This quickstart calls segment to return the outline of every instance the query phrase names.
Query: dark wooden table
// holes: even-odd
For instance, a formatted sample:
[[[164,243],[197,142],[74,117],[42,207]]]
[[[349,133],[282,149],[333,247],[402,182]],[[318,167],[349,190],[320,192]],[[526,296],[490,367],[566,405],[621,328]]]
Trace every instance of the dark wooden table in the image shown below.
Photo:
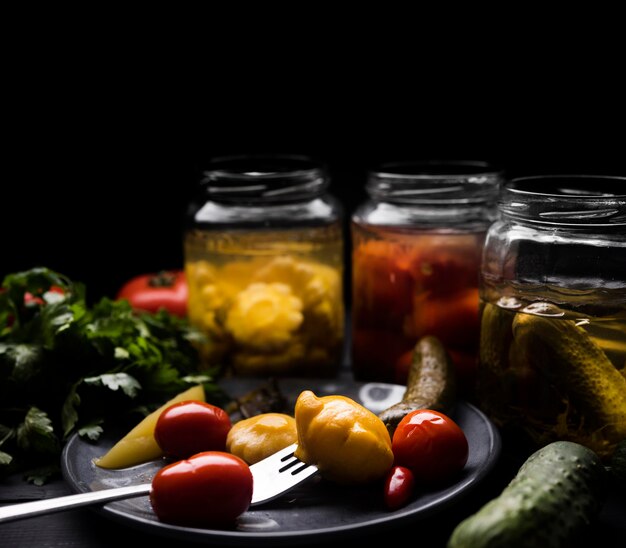
[[[0,548],[77,547],[93,548],[114,546],[124,542],[131,546],[145,545],[149,543],[161,545],[164,540],[171,546],[198,546],[198,543],[180,542],[137,530],[98,514],[93,508],[84,508],[15,521],[0,525]],[[356,536],[337,540],[336,545],[344,548],[351,542],[373,541],[381,546],[400,537],[410,540],[410,545],[428,548],[444,547],[454,526],[500,492],[516,472],[518,465],[517,459],[511,458],[505,448],[499,460],[487,479],[474,490],[437,515],[373,535],[369,531],[366,537]],[[615,547],[626,548],[626,493],[613,486],[599,517],[580,540],[580,546]],[[42,487],[27,484],[20,477],[14,476],[0,482],[0,504],[16,503],[69,494],[71,490],[60,478]]]

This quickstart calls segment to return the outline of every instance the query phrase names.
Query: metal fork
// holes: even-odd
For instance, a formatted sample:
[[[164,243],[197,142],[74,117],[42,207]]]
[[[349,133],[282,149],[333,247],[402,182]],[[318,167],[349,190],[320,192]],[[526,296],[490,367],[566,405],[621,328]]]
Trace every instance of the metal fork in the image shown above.
[[[275,499],[318,472],[318,467],[304,463],[293,455],[298,445],[295,443],[250,466],[254,480],[251,506],[262,504]]]
[[[317,466],[305,464],[293,455],[298,444],[293,444],[250,466],[253,477],[253,494],[250,506],[256,506],[273,500],[318,472]],[[11,505],[0,507],[0,523],[66,510],[89,505],[148,495],[151,488],[151,483],[146,483],[135,485],[101,490]]]

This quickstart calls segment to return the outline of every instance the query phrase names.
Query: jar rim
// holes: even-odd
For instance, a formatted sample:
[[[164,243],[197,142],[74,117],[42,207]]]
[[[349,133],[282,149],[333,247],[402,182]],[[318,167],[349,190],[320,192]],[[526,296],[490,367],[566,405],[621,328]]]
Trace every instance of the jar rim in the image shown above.
[[[245,155],[241,154],[215,157],[210,161],[208,169],[204,171],[205,178],[246,179],[252,180],[295,177],[307,175],[313,172],[326,173],[325,165],[309,156],[292,154],[257,154]]]
[[[568,228],[591,229],[604,227],[622,231],[626,225],[626,192],[622,189],[626,183],[626,177],[606,175],[576,175],[539,175],[512,179],[505,184],[498,205],[500,212],[506,217],[537,226],[541,225],[556,228]]]
[[[374,176],[387,179],[426,179],[439,178],[452,179],[456,178],[463,179],[474,176],[499,176],[503,175],[503,170],[497,168],[489,162],[485,161],[457,160],[429,160],[425,161],[401,161],[387,162],[369,170],[370,176]]]
[[[618,184],[626,184],[626,177],[614,175],[559,174],[538,175],[513,178],[504,185],[503,191],[519,196],[556,198],[565,200],[613,198],[626,198],[626,186],[622,192],[610,192],[594,191],[587,186],[581,186],[592,183],[608,185],[610,187]],[[539,185],[551,185],[552,192],[538,189]],[[573,187],[579,186],[580,188],[559,187],[563,183],[569,183]]]
[[[366,187],[367,193],[375,199],[394,203],[445,207],[451,204],[495,204],[501,183],[504,179],[503,173],[486,161],[442,160],[430,161],[406,161],[381,164],[378,168],[369,170]]]
[[[207,195],[219,200],[257,203],[297,201],[306,198],[320,195],[329,185],[328,171],[325,164],[309,156],[293,154],[245,154],[215,157],[211,160],[208,167],[204,172],[200,183]]]

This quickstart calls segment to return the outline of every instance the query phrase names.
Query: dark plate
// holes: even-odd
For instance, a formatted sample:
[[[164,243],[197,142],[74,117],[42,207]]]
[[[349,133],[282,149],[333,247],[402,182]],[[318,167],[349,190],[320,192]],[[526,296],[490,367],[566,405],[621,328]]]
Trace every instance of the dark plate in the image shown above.
[[[300,544],[361,535],[374,529],[378,532],[422,519],[453,504],[482,481],[497,461],[501,446],[498,430],[482,412],[469,403],[460,402],[451,416],[465,432],[469,443],[469,458],[464,470],[454,482],[436,489],[423,492],[407,506],[393,512],[384,509],[381,491],[370,487],[340,487],[320,479],[306,482],[273,502],[251,509],[239,518],[235,529],[223,530],[182,527],[160,522],[152,511],[147,496],[113,502],[97,508],[102,515],[159,535],[209,544],[249,546],[276,546],[282,544]],[[109,434],[94,444],[73,436],[64,449],[62,463],[64,477],[75,491],[82,492],[148,482],[164,462],[158,461],[122,470],[105,470],[94,466],[93,459],[104,454],[120,437]],[[310,389],[318,395],[343,394],[378,412],[401,398],[404,386],[373,383],[366,384],[343,379],[321,380],[291,378],[278,380],[281,390],[292,403],[303,389]],[[224,383],[227,390],[235,397],[260,384],[258,380],[249,379]]]

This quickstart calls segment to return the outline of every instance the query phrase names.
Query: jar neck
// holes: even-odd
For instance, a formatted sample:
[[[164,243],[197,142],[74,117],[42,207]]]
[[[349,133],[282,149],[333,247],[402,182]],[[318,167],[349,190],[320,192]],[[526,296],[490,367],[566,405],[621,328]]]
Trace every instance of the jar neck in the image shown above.
[[[261,206],[301,202],[311,200],[320,196],[327,190],[329,179],[325,168],[307,157],[301,156],[264,155],[260,156],[237,156],[218,158],[212,161],[201,182],[204,197],[216,202],[255,206]]]
[[[518,178],[511,181],[504,186],[499,205],[499,211],[504,219],[540,228],[553,229],[593,230],[626,230],[626,177],[567,175],[556,175]]]
[[[486,162],[427,162],[425,163],[405,163],[385,164],[378,169],[369,172],[366,188],[369,195],[375,200],[396,204],[447,208],[452,205],[459,206],[466,204],[471,207],[495,204],[503,177],[501,173],[495,170]]]

